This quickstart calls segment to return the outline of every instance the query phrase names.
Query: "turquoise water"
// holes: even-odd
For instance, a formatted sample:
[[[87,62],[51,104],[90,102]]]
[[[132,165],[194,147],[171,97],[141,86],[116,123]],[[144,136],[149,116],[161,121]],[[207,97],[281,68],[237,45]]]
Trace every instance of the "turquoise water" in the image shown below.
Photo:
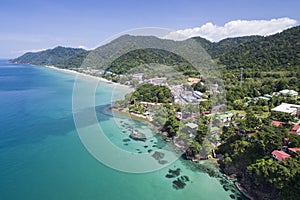
[[[230,199],[230,191],[226,192],[218,180],[198,171],[189,168],[185,161],[179,160],[155,172],[136,174],[121,172],[113,169],[96,160],[85,148],[80,140],[75,128],[72,112],[72,93],[75,75],[47,68],[24,65],[14,65],[2,60],[0,66],[0,199],[18,200],[51,199],[107,199],[111,200],[120,199],[124,200],[145,199],[169,200],[195,199],[199,200],[216,199]],[[111,113],[106,108],[110,103],[113,90],[115,96],[121,97],[124,93],[122,89],[115,88],[110,84],[101,83],[97,89],[96,98],[96,106],[97,116],[106,135],[114,144],[127,151],[146,153],[150,148],[154,151],[159,148],[159,140],[155,137],[145,143],[133,141],[126,142],[122,140],[128,137],[128,131],[123,131],[127,128],[122,127],[122,123],[131,124],[142,130],[147,128],[146,124],[131,120],[123,116],[117,116],[118,122],[111,117]],[[181,168],[181,175],[187,175],[190,180],[183,189],[177,190],[172,187],[172,183],[175,179],[169,179],[165,177],[169,169],[176,169]],[[82,78],[81,82],[86,83],[93,80]]]

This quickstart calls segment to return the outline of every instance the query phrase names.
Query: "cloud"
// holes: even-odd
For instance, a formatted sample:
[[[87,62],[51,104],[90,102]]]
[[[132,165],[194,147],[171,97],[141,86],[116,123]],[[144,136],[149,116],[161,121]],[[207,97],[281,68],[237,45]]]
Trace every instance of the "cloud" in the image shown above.
[[[77,48],[85,49],[86,50],[92,50],[94,48],[90,48],[88,47],[83,45],[79,45]]]
[[[210,22],[207,23],[199,27],[192,28],[174,31],[163,37],[166,39],[179,40],[183,40],[192,37],[200,36],[211,41],[219,41],[226,38],[230,37],[234,37],[254,35],[263,35],[261,36],[271,35],[280,32],[297,24],[296,20],[285,17],[286,18],[282,18],[267,20],[237,20],[231,21],[227,23],[222,26],[218,26]]]
[[[27,50],[29,49],[25,50],[16,50],[10,52],[13,54],[23,54],[29,52],[34,53],[47,50],[48,49],[42,48],[44,49],[31,49]]]

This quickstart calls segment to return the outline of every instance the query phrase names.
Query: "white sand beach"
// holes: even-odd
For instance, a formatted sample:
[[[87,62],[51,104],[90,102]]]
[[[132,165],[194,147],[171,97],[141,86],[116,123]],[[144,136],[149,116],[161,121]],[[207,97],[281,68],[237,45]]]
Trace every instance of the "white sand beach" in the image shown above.
[[[126,87],[128,89],[132,89],[132,87],[127,85],[125,85],[118,83],[110,81],[101,77],[94,76],[89,74],[79,72],[69,69],[64,69],[53,66],[54,65],[50,66],[46,65],[47,66],[43,66],[49,68],[56,70],[62,71],[63,72],[70,73],[84,77],[92,79],[110,84],[113,84],[118,87]]]

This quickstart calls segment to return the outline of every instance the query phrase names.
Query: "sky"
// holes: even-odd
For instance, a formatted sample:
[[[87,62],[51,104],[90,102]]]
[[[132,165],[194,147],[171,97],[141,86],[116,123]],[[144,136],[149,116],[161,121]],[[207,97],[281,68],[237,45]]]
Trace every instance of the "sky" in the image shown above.
[[[218,41],[227,37],[231,37],[249,35],[269,35],[283,30],[289,27],[295,26],[300,23],[299,0],[211,0],[184,0],[108,0],[104,1],[100,0],[74,0],[70,1],[62,0],[54,0],[50,1],[38,0],[0,0],[0,58],[14,58],[28,51],[36,51],[51,48],[58,46],[83,47],[87,49],[91,49],[96,47],[104,41],[114,35],[131,29],[147,27],[157,27],[172,30],[165,38],[178,40],[196,36],[200,36],[212,41]]]

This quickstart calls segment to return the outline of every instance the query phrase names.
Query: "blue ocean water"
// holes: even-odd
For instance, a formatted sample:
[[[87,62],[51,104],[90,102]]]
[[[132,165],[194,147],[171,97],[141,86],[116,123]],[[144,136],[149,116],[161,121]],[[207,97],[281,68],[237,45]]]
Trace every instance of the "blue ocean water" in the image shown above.
[[[0,60],[0,199],[8,200],[61,199],[71,199],[132,200],[139,199],[150,200],[168,200],[195,199],[199,200],[216,199],[230,199],[230,191],[226,192],[216,178],[209,177],[207,174],[191,169],[185,162],[180,159],[160,170],[151,173],[135,174],[117,171],[103,164],[94,158],[85,148],[80,140],[75,128],[72,112],[72,94],[75,75],[47,68],[35,66],[9,64],[7,60]],[[122,96],[124,92],[120,89],[116,89],[110,84],[103,83],[98,86],[96,97],[96,107],[99,111],[97,115],[103,129],[112,142],[128,151],[136,150],[145,151],[139,142],[132,142],[124,147],[124,142],[119,140],[125,136],[110,135],[113,126],[115,134],[126,134],[122,128],[114,125],[115,121],[111,119],[106,107],[111,101],[112,91],[118,96]],[[190,180],[184,189],[176,190],[172,187],[172,180],[165,177],[169,169],[176,169],[181,168],[181,174],[188,176]],[[121,116],[122,123],[131,122],[127,117]],[[141,129],[146,128],[144,123],[135,122]],[[154,138],[152,142],[159,143],[158,139]],[[82,79],[83,82],[93,81]]]

